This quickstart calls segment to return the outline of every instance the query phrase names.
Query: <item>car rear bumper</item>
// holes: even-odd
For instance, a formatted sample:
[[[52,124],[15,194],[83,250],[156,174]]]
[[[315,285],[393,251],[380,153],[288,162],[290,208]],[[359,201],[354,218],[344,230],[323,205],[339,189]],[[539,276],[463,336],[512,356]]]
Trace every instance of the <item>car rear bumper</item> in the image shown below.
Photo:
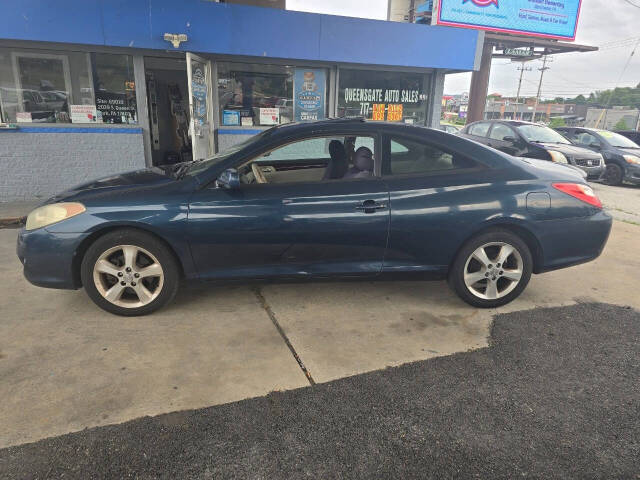
[[[23,265],[23,272],[25,277],[30,283],[41,287],[65,289],[76,289],[80,286],[78,280],[74,275],[73,266],[74,256],[80,244],[87,234],[69,233],[52,233],[43,228],[27,232],[24,228],[18,233],[17,246],[17,255]]]
[[[543,254],[542,262],[535,273],[540,273],[587,262],[596,259],[602,252],[608,239],[612,225],[612,217],[602,210],[599,210],[591,216],[575,218],[551,220],[537,222],[538,239],[541,245]]]

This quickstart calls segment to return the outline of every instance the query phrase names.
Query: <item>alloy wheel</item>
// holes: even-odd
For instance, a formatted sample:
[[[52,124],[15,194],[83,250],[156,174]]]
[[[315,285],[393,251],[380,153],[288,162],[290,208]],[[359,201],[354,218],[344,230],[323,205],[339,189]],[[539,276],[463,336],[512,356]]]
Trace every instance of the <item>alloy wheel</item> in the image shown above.
[[[522,257],[516,248],[508,243],[500,242],[491,242],[483,245],[474,250],[466,261],[464,269],[464,282],[468,290],[475,296],[482,299],[491,300],[502,298],[514,290],[522,278],[524,265]]]
[[[117,306],[127,308],[137,308],[148,304],[155,300],[162,290],[164,279],[164,273],[161,265],[155,256],[145,249],[134,245],[118,245],[107,250],[100,255],[93,266],[93,278],[96,289],[106,300]]]

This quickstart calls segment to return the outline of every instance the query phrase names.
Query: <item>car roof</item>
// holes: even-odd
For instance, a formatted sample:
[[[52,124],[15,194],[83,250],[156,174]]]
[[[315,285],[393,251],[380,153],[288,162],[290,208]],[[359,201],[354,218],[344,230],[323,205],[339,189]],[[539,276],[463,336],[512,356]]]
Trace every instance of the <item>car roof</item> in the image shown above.
[[[326,131],[328,133],[341,130],[345,128],[359,132],[365,132],[369,127],[373,127],[377,130],[401,132],[417,134],[423,133],[427,130],[434,131],[444,134],[441,130],[430,128],[420,125],[412,125],[399,122],[373,121],[368,120],[362,117],[354,117],[350,118],[332,118],[310,122],[297,122],[279,125],[271,128],[271,137],[289,136],[308,133],[311,131],[318,132]]]

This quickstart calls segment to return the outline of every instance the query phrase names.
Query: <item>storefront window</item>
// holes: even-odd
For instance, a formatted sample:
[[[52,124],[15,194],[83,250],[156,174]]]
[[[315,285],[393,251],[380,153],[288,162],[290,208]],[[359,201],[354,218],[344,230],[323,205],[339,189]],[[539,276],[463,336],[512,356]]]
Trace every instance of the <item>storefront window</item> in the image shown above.
[[[133,64],[132,57],[127,55],[104,54],[92,53],[91,60],[94,86],[95,104],[98,116],[102,118],[102,123],[137,123],[137,110]]]
[[[76,52],[41,50],[24,50],[0,48],[0,114],[3,121],[25,123],[135,123],[137,118],[132,63],[131,57],[123,55],[95,54]]]
[[[425,125],[427,105],[427,88],[429,79],[428,75],[399,72],[388,72],[352,69],[339,69],[339,78],[338,117],[364,117],[368,119],[384,121],[395,121],[413,124]]]
[[[253,64],[230,63],[224,62],[218,64],[218,91],[220,110],[220,123],[224,126],[269,126],[298,121],[308,121],[326,118],[327,106],[326,85],[327,69]]]

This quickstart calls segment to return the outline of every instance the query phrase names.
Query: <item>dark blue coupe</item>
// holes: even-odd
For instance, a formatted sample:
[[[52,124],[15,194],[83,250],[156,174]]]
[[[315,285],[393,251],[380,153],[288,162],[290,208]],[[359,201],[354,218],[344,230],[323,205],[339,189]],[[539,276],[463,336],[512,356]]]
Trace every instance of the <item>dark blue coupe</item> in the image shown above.
[[[74,188],[52,198],[28,215],[25,228],[19,233],[17,250],[27,279],[37,286],[72,289],[83,287],[94,302],[103,309],[124,316],[150,313],[173,300],[181,280],[210,280],[275,278],[368,277],[410,272],[429,278],[446,278],[462,300],[479,307],[495,307],[515,299],[527,285],[530,275],[593,260],[603,251],[612,223],[596,196],[579,174],[550,162],[513,157],[464,138],[433,129],[407,125],[339,119],[303,124],[274,127],[212,158],[164,168],[156,167],[100,179]]]

